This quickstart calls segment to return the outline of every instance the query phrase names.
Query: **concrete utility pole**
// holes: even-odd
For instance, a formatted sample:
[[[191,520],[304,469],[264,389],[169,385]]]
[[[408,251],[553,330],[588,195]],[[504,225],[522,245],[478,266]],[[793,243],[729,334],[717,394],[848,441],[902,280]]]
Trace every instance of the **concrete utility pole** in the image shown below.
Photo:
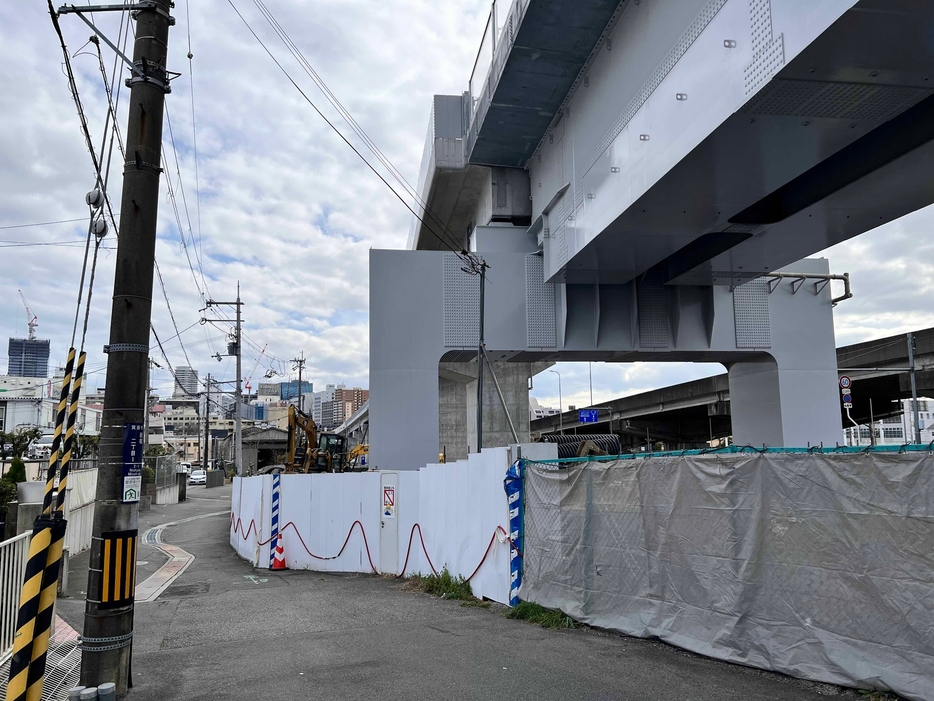
[[[211,376],[208,372],[206,379],[206,393],[205,416],[205,440],[203,454],[204,454],[203,469],[207,470],[210,456],[210,431],[209,427],[210,405],[210,394]]]
[[[134,573],[138,516],[138,491],[131,493],[124,487],[137,483],[141,460],[132,449],[139,451],[148,382],[150,332],[164,104],[169,85],[166,64],[171,0],[159,0],[129,6],[137,23],[133,56],[134,70],[127,82],[130,90],[120,228],[116,260],[106,384],[99,453],[99,467],[82,647],[81,684],[90,687],[114,681],[118,697],[126,694],[129,682],[134,611],[132,587],[122,592],[105,586],[104,567]]]
[[[240,286],[238,281],[237,289],[236,312],[236,402],[235,425],[235,439],[236,471],[239,476],[243,473],[242,448],[242,354],[242,330]]]
[[[240,296],[240,286],[238,281],[236,302],[220,302],[212,300],[206,301],[206,308],[220,305],[234,306],[236,310],[234,340],[233,344],[228,344],[228,355],[234,355],[236,359],[235,411],[234,415],[235,427],[234,445],[235,453],[235,466],[237,475],[243,475],[242,448],[242,419],[241,415],[242,397],[242,322],[241,309],[243,305]],[[212,321],[231,321],[228,319]]]
[[[304,366],[306,361],[304,358],[303,350],[299,358],[295,358],[290,362],[293,362],[298,371],[298,404],[297,404],[299,411],[303,411],[302,375]]]

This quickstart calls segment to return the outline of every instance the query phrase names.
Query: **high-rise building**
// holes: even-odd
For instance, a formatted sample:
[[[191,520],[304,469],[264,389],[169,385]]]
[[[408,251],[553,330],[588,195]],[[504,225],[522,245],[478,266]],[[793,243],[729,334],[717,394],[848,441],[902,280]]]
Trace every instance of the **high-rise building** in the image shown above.
[[[44,378],[48,376],[48,364],[50,352],[50,340],[10,338],[8,348],[8,375],[24,377],[40,377]]]
[[[342,385],[331,390],[329,385],[330,398],[323,400],[321,406],[321,423],[325,428],[334,429],[354,414],[369,398],[369,391],[358,387],[352,388],[347,388]]]
[[[199,388],[198,384],[199,378],[197,370],[186,366],[180,366],[175,368],[175,385],[173,393],[174,398],[190,397],[198,394]]]
[[[288,381],[286,382],[279,383],[280,393],[280,400],[288,400],[297,398],[299,394],[299,390],[298,381]],[[312,382],[302,380],[302,394],[313,393],[313,386]]]

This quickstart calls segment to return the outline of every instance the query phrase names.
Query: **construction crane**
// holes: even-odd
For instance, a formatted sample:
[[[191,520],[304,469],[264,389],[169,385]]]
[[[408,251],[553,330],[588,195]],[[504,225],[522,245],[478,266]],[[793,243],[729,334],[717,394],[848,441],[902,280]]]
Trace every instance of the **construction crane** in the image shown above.
[[[33,313],[29,307],[25,297],[20,289],[18,291],[21,299],[24,305],[27,315],[28,335],[28,339],[32,341],[36,339],[36,328],[38,325],[38,318]]]
[[[260,362],[265,353],[266,347],[268,346],[268,342],[263,348],[253,367],[244,382],[244,386],[248,394],[252,389],[251,381]]]

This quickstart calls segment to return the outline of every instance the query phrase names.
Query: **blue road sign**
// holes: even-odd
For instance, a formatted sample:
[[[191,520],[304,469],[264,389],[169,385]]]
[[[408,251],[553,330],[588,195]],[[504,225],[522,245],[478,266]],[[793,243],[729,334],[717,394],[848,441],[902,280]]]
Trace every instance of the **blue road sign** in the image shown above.
[[[851,394],[848,393],[843,395],[843,402],[846,404],[851,403],[852,399]]]
[[[599,411],[596,409],[587,409],[583,410],[579,410],[579,423],[594,423],[598,422],[598,417]]]

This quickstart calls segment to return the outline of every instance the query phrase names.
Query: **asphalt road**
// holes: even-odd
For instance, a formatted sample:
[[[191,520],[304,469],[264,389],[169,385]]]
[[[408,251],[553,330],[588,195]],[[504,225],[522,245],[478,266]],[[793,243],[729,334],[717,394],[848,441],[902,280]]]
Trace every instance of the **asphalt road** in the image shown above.
[[[549,630],[503,617],[501,609],[464,608],[457,603],[403,590],[400,580],[369,576],[256,570],[236,556],[229,545],[229,518],[222,515],[184,523],[166,530],[162,539],[195,555],[189,569],[153,603],[137,605],[132,700],[203,699],[292,699],[437,701],[442,698],[489,700],[628,699],[648,701],[818,699],[836,695],[855,698],[854,692],[702,658],[661,643],[589,630]],[[229,505],[230,486],[216,489],[189,488],[190,502],[149,512],[140,528],[222,510]],[[60,601],[59,614],[79,630],[83,603],[77,599]]]

